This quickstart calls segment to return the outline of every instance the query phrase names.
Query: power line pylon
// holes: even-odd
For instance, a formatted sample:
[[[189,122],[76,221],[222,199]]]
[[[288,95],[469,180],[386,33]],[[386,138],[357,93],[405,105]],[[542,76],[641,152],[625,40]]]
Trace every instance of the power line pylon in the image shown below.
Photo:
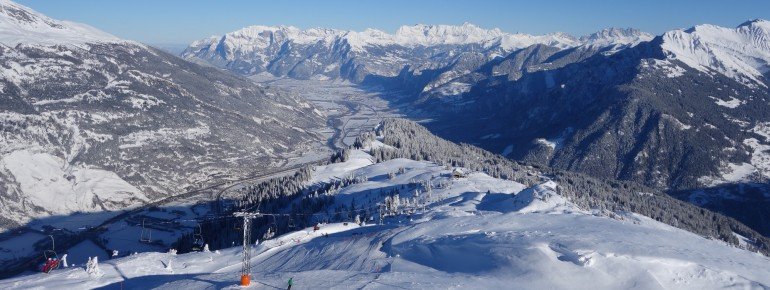
[[[262,216],[259,212],[254,213],[244,212],[235,212],[234,216],[243,218],[243,255],[242,262],[241,281],[241,286],[248,286],[250,283],[250,275],[251,243],[251,234],[250,225],[253,218],[261,217]]]

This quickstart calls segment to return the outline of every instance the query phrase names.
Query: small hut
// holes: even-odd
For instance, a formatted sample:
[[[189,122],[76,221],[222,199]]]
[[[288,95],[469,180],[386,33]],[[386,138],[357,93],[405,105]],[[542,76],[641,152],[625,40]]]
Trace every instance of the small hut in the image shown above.
[[[454,179],[458,179],[466,177],[466,174],[462,169],[458,168],[454,168],[452,172],[452,178]]]

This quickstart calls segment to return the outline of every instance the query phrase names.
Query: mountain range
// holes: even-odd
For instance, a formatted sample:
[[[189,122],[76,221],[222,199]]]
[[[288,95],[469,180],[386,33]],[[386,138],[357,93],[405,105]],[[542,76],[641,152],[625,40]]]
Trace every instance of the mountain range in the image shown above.
[[[229,288],[240,267],[235,266],[256,237],[251,271],[261,282],[280,283],[296,274],[299,287],[472,288],[508,288],[512,285],[533,288],[651,288],[766,287],[770,247],[770,21],[752,20],[731,28],[704,24],[654,35],[631,28],[609,28],[579,37],[561,33],[530,35],[470,25],[404,25],[392,33],[374,29],[361,31],[283,26],[253,26],[193,42],[178,56],[142,43],[125,40],[84,24],[53,19],[12,1],[0,0],[0,278],[16,275],[53,256],[86,265],[0,281],[0,287],[12,289],[34,287]],[[263,215],[253,219],[241,219],[243,211]]]
[[[318,28],[303,30],[290,26],[252,26],[223,35],[196,41],[183,51],[182,56],[188,59],[199,59],[241,74],[255,74],[266,72],[276,75],[302,79],[313,78],[340,78],[359,83],[366,81],[366,77],[395,77],[402,73],[407,66],[410,71],[417,72],[441,68],[472,56],[482,62],[505,56],[514,51],[537,44],[541,44],[562,49],[579,46],[594,49],[631,45],[652,38],[649,34],[633,29],[609,29],[578,38],[562,33],[544,35],[510,34],[497,29],[484,29],[469,23],[458,26],[444,25],[424,25],[402,26],[393,34],[370,28],[361,32]]]
[[[374,90],[398,90],[400,96],[388,99],[413,119],[430,120],[424,124],[443,138],[476,145],[520,161],[586,173],[603,178],[634,181],[670,192],[679,198],[735,216],[766,234],[770,234],[767,181],[770,176],[770,144],[767,76],[770,71],[770,21],[752,19],[734,28],[705,25],[670,31],[656,37],[635,29],[609,28],[581,38],[559,33],[538,36],[506,33],[498,29],[484,29],[471,24],[457,26],[437,25],[402,26],[393,34],[371,29],[361,32],[324,29],[254,26],[192,43],[182,54],[184,58],[226,69],[246,76],[263,74],[300,79],[332,79],[349,81]]]

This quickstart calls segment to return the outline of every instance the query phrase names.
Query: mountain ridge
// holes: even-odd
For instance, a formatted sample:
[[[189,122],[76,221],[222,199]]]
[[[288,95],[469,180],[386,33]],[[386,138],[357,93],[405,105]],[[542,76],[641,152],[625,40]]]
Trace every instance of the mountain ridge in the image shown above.
[[[253,174],[255,162],[275,167],[285,161],[284,155],[300,148],[306,148],[320,138],[315,133],[295,128],[314,129],[323,117],[309,103],[281,93],[267,90],[247,79],[213,68],[196,65],[156,49],[135,42],[103,38],[101,32],[86,30],[47,17],[21,5],[6,1],[0,4],[0,27],[12,27],[17,22],[27,28],[18,30],[23,36],[4,35],[13,42],[0,42],[0,138],[0,197],[0,213],[9,219],[0,223],[0,228],[20,227],[37,217],[70,214],[74,212],[117,211],[143,204],[154,199],[198,187],[207,182]],[[49,39],[31,40],[38,32],[48,35],[51,30],[56,30]]]
[[[121,39],[85,24],[66,21],[56,20],[24,6],[8,0],[2,0],[0,3],[0,43],[9,46],[14,46],[21,43],[32,44],[63,45],[68,45],[81,46],[86,43],[130,43],[140,45],[136,42]]]
[[[599,49],[606,46],[628,46],[650,39],[651,35],[632,29],[606,29],[604,35],[596,34],[585,36],[583,40],[563,33],[555,33],[543,35],[513,34],[497,29],[485,29],[469,23],[461,25],[428,25],[420,24],[401,27],[391,34],[380,30],[372,29],[356,31],[316,28],[302,30],[292,26],[251,26],[219,36],[214,36],[194,42],[180,54],[186,59],[199,59],[244,75],[252,75],[265,72],[278,76],[287,76],[303,79],[318,77],[322,78],[343,79],[361,83],[368,77],[396,77],[405,67],[422,70],[453,63],[460,53],[467,51],[482,55],[485,60],[490,60],[533,45],[542,44],[563,49],[586,45],[592,45]]]
[[[576,45],[583,39],[588,40],[603,32],[622,32],[624,37],[635,36],[642,38],[649,39],[650,35],[635,29],[608,28],[595,33],[578,37],[559,32],[541,35],[534,35],[519,33],[507,33],[498,28],[486,29],[467,22],[461,25],[432,25],[420,24],[399,26],[394,33],[389,33],[382,30],[368,28],[362,31],[346,30],[319,27],[315,28],[301,29],[293,26],[281,25],[273,26],[253,25],[221,35],[212,36],[208,38],[195,41],[189,46],[196,46],[208,42],[212,39],[223,39],[240,35],[254,37],[264,33],[281,33],[290,37],[286,39],[302,44],[320,41],[328,41],[327,37],[335,37],[346,40],[357,49],[369,45],[434,46],[438,45],[505,42],[512,43],[512,40],[539,39],[552,38],[545,41],[537,42],[554,44],[561,47],[567,47]],[[519,48],[521,46],[504,45],[508,50]],[[604,38],[611,38],[613,35],[605,34]]]
[[[715,71],[750,86],[757,85],[767,88],[765,76],[770,70],[770,21],[755,19],[741,24],[734,28],[727,28],[709,24],[700,25],[684,30],[675,30],[667,32],[661,36],[663,40],[662,47],[669,53],[669,57],[679,60],[691,67],[703,72]]]

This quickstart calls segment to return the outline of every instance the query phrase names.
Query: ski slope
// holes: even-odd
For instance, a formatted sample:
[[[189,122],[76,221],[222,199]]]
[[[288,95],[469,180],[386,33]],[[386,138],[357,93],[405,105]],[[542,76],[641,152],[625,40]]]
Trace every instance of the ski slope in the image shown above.
[[[362,209],[382,201],[370,193],[383,189],[401,188],[402,213],[386,218],[382,225],[323,224],[318,231],[308,228],[286,234],[261,243],[252,249],[252,289],[285,289],[287,280],[293,277],[294,289],[637,289],[710,289],[723,288],[760,289],[770,287],[770,261],[767,257],[665,225],[636,214],[622,213],[609,217],[590,210],[579,209],[553,190],[559,185],[549,180],[528,189],[520,183],[496,179],[481,173],[470,173],[461,178],[451,178],[452,169],[430,163],[399,159],[373,164],[365,151],[355,151],[347,162],[318,167],[313,182],[349,176],[366,177],[366,181],[338,189],[336,202],[349,204],[354,197]],[[116,289],[241,289],[237,284],[240,273],[240,246],[213,252],[202,252],[176,255],[169,253],[141,253],[100,263],[101,276],[89,276],[81,266],[61,269],[48,274],[33,274],[0,281],[0,289],[96,288]],[[429,184],[431,189],[414,196],[413,184]]]

